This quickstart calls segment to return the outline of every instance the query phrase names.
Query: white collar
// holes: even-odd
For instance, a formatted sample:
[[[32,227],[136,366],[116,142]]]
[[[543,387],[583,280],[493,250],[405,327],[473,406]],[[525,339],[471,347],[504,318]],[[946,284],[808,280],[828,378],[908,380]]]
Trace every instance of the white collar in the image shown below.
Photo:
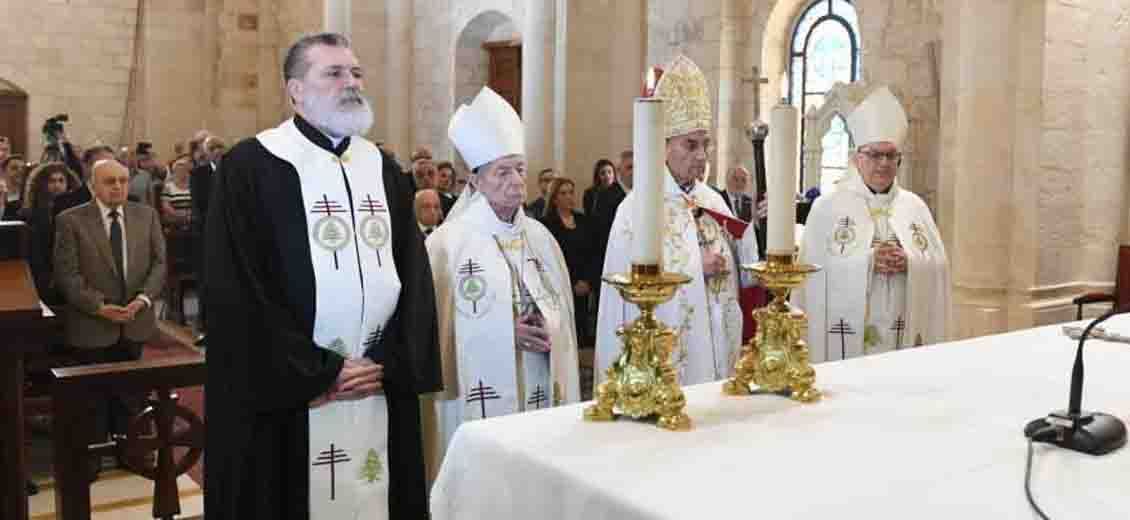
[[[862,178],[862,174],[853,168],[848,174],[848,177],[840,182],[845,183],[844,188],[853,192],[860,196],[866,200],[875,202],[886,205],[895,199],[901,190],[897,178],[893,182],[889,190],[885,193],[874,193],[865,183]]]
[[[124,203],[116,208],[112,208],[106,205],[100,200],[96,197],[93,197],[96,203],[100,210],[100,215],[104,218],[109,218],[108,215],[111,210],[117,210],[119,219],[124,219]]]
[[[470,205],[465,212],[467,217],[471,218],[481,225],[488,233],[509,235],[518,234],[524,225],[525,217],[524,211],[520,206],[517,210],[513,222],[509,223],[504,221],[499,218],[484,195],[472,201]]]

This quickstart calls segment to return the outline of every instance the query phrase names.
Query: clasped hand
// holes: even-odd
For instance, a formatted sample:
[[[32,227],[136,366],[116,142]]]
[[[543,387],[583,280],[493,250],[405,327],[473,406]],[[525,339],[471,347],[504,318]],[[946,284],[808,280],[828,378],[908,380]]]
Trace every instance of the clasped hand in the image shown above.
[[[710,251],[706,249],[702,249],[703,272],[705,277],[712,277],[717,275],[726,273],[726,260],[721,254]]]
[[[369,397],[378,393],[383,389],[383,365],[378,364],[367,358],[347,358],[333,386],[324,394],[320,396],[310,403],[310,408],[315,408],[323,405],[331,401],[340,401],[357,400]]]
[[[544,318],[538,314],[527,314],[520,317],[516,322],[514,331],[517,349],[529,352],[536,352],[540,353],[549,352],[552,346],[551,339],[547,330]]]
[[[145,306],[145,302],[139,299],[135,299],[125,306],[110,304],[104,304],[99,308],[97,313],[101,317],[114,323],[123,324],[133,321],[137,313],[141,311]]]
[[[874,258],[875,271],[881,274],[892,275],[906,272],[907,268],[907,257],[905,252],[899,245],[890,243],[883,243],[875,249]]]

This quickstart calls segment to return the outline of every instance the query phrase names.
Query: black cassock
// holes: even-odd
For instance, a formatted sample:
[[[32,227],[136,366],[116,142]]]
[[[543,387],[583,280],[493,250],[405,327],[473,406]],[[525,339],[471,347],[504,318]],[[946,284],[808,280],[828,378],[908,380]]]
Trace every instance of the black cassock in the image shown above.
[[[344,362],[342,356],[314,344],[315,281],[298,172],[288,163],[270,154],[256,139],[246,139],[226,154],[215,177],[207,223],[204,303],[209,307],[206,402],[205,513],[208,520],[249,519],[305,519],[309,517],[309,488],[308,403],[331,388]],[[385,155],[383,162],[384,182],[392,225],[392,251],[402,287],[396,310],[385,327],[382,341],[365,355],[383,365],[389,420],[388,445],[390,519],[427,519],[427,494],[422,451],[418,394],[441,390],[434,292],[429,261],[413,213],[411,180]],[[296,116],[296,125],[309,140],[339,155],[349,144],[342,142],[336,151],[328,139]]]

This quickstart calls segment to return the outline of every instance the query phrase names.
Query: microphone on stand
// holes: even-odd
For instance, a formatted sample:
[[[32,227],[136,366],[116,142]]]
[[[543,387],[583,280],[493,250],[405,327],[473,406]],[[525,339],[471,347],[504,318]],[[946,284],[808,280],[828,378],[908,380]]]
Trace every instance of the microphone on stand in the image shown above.
[[[1039,442],[1047,442],[1069,450],[1095,455],[1103,455],[1122,447],[1127,441],[1127,430],[1125,424],[1118,418],[1102,412],[1087,412],[1081,410],[1082,393],[1084,378],[1083,351],[1084,343],[1094,327],[1117,313],[1117,309],[1113,308],[1087,325],[1080,336],[1070,384],[1069,406],[1067,410],[1054,411],[1046,417],[1031,421],[1025,428],[1025,436]]]

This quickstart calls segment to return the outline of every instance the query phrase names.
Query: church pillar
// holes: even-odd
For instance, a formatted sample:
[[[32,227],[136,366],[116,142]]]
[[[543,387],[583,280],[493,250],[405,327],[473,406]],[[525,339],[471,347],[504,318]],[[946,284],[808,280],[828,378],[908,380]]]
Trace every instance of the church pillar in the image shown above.
[[[1036,322],[1031,288],[1035,285],[1040,245],[1037,232],[1037,208],[1042,108],[1044,3],[1024,0],[953,0],[945,4],[943,35],[941,102],[941,161],[937,215],[952,270],[953,296],[949,337],[963,338],[1031,326]]]
[[[351,25],[352,21],[351,12],[351,0],[324,0],[324,31],[331,32],[345,34],[348,38],[351,34]]]
[[[412,123],[412,110],[415,105],[413,93],[415,84],[412,57],[414,50],[414,33],[415,19],[414,0],[387,0],[386,4],[387,10],[386,14],[387,26],[385,50],[386,56],[386,67],[383,74],[385,94],[383,108],[387,115],[385,122],[386,129],[385,134],[376,137],[384,140],[386,149],[393,151],[403,166],[407,167],[407,161],[415,147]]]
[[[542,169],[550,167],[560,169],[562,161],[558,161],[558,155],[563,156],[563,143],[557,143],[557,128],[563,124],[565,113],[557,114],[558,103],[564,109],[564,101],[559,101],[555,98],[564,96],[563,89],[557,89],[558,60],[564,60],[564,52],[558,52],[558,24],[565,21],[558,19],[559,3],[562,8],[566,3],[559,0],[528,2],[522,44],[521,114],[524,124],[525,142],[529,173],[527,188],[531,200],[539,195],[538,185],[536,181],[537,173]]]

